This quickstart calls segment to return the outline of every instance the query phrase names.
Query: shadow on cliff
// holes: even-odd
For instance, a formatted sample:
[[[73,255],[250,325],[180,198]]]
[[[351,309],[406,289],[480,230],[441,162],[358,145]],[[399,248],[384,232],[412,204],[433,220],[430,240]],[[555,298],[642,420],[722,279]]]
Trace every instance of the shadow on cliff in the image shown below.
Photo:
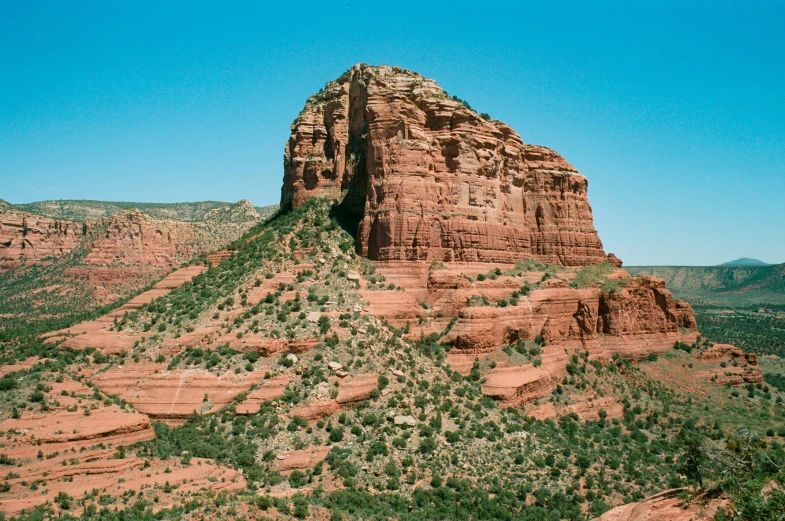
[[[352,236],[356,243],[360,223],[363,217],[361,213],[359,214],[355,211],[351,209],[344,198],[344,202],[337,204],[333,204],[330,210],[330,217],[334,218],[338,223],[340,227]]]
[[[350,235],[356,243],[357,239],[358,229],[363,216],[350,208],[345,201],[341,203],[337,202],[333,202],[329,212],[329,216],[335,219],[339,226]],[[262,223],[260,227],[273,225],[279,220],[294,210],[291,204],[287,204],[279,207],[277,211]],[[234,246],[230,244],[229,249]]]

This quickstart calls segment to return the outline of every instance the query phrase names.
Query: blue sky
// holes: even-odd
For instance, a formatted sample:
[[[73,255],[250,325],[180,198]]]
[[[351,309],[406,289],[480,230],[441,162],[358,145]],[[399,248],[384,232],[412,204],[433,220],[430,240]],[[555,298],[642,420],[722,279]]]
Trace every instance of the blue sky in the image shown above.
[[[291,124],[309,95],[357,62],[403,66],[435,79],[443,88],[516,128],[526,142],[546,145],[560,152],[588,178],[596,226],[606,247],[630,264],[714,264],[745,255],[776,263],[785,259],[785,1],[524,2],[396,2],[351,0],[322,2],[4,2],[0,4],[0,197],[16,204],[45,199],[87,199],[161,202],[250,199],[256,205],[278,203],[282,173],[282,155]]]

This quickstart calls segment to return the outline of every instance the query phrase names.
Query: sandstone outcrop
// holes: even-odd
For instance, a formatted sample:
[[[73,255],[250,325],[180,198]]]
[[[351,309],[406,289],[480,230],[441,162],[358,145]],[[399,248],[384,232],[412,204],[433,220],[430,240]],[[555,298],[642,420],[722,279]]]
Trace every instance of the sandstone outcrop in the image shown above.
[[[542,337],[547,344],[568,344],[579,346],[594,342],[614,350],[619,341],[633,344],[636,338],[660,339],[668,349],[685,334],[691,338],[695,333],[696,325],[691,306],[686,302],[674,299],[662,280],[652,277],[631,277],[620,268],[608,278],[623,282],[616,291],[609,292],[595,286],[576,288],[567,283],[575,274],[568,269],[540,283],[545,274],[544,270],[516,271],[512,265],[497,265],[486,263],[450,263],[435,269],[427,263],[394,263],[378,263],[377,271],[403,291],[360,291],[368,302],[371,313],[383,316],[399,327],[426,316],[444,327],[451,319],[454,323],[442,340],[454,347],[456,351],[471,354],[487,353],[505,344]],[[515,306],[508,300],[527,283],[532,288],[527,295],[519,295]],[[476,279],[478,273],[486,273],[498,268],[502,274],[482,281]],[[649,356],[647,352],[638,354],[635,358]]]
[[[295,470],[306,470],[313,467],[326,458],[332,448],[328,446],[316,446],[305,449],[289,451],[282,454],[272,463],[276,470],[286,473]]]
[[[92,390],[79,382],[68,380],[54,385],[47,394],[52,404],[56,400],[60,404],[45,413],[26,413],[17,419],[8,419],[0,423],[0,429],[7,433],[1,452],[16,464],[4,481],[8,488],[0,494],[0,511],[11,516],[54,500],[60,492],[79,499],[97,489],[116,497],[131,490],[150,500],[155,496],[160,496],[154,507],[155,511],[167,507],[200,490],[237,491],[245,488],[245,480],[238,471],[217,465],[209,459],[192,458],[188,465],[177,459],[169,460],[147,459],[132,456],[132,451],[119,448],[155,438],[150,420],[146,415],[124,410],[113,404],[107,405],[92,398]],[[170,494],[160,494],[166,482],[182,485]],[[78,504],[72,504],[71,513],[78,513],[83,508]],[[31,487],[29,483],[37,483],[38,487]]]
[[[548,371],[530,366],[522,366],[497,369],[490,372],[482,386],[482,390],[484,394],[500,401],[505,404],[516,405],[551,393],[553,389],[553,382]]]
[[[594,395],[589,396],[574,394],[569,396],[571,403],[568,405],[560,405],[558,408],[553,402],[549,402],[526,409],[525,414],[540,420],[553,419],[563,416],[570,415],[577,415],[578,419],[582,421],[595,421],[603,417],[610,420],[622,417],[624,410],[623,405],[617,401],[611,396],[604,396],[602,397]],[[604,415],[599,412],[604,410]]]
[[[518,405],[548,395],[556,384],[564,377],[571,353],[589,351],[591,359],[607,363],[615,354],[636,362],[669,351],[676,341],[693,342],[697,335],[695,319],[690,304],[673,298],[662,280],[652,277],[632,277],[619,267],[606,277],[611,281],[619,281],[615,291],[607,291],[595,284],[577,288],[570,285],[577,272],[574,268],[564,268],[546,278],[545,267],[526,269],[510,264],[472,263],[455,262],[438,265],[425,262],[396,262],[377,263],[377,272],[403,291],[366,290],[364,280],[361,290],[372,314],[382,316],[399,327],[410,324],[412,337],[447,330],[441,340],[452,347],[447,357],[448,365],[461,373],[468,374],[477,356],[497,356],[503,345],[540,338],[544,343],[541,368],[530,365],[506,367],[503,363],[488,373],[482,390],[507,405]],[[521,290],[522,286],[532,287],[525,296],[518,293],[517,303],[512,303],[512,295]],[[502,274],[490,278],[478,276],[496,271]]]
[[[696,376],[722,384],[729,384],[735,386],[751,383],[763,383],[764,379],[758,362],[757,355],[753,353],[746,353],[737,347],[727,344],[715,344],[697,355],[698,360],[721,365],[699,373]]]
[[[90,228],[87,224],[49,218],[5,208],[0,208],[0,271],[11,269],[23,264],[37,264],[48,258],[56,258],[71,252],[83,239]]]
[[[657,494],[637,503],[631,503],[619,506],[607,512],[594,521],[707,521],[712,520],[720,507],[727,507],[728,501],[726,497],[714,498],[708,493],[702,494],[688,502],[678,496],[686,489],[674,489]]]
[[[600,264],[606,257],[592,221],[592,212],[587,199],[587,180],[559,154],[545,147],[525,144],[518,134],[504,123],[481,116],[457,99],[451,98],[433,81],[401,68],[358,64],[310,98],[292,126],[292,133],[285,150],[282,206],[298,206],[313,195],[340,201],[344,210],[359,220],[357,251],[370,259],[510,262],[528,257],[563,265]]]
[[[291,417],[298,416],[310,421],[329,416],[341,410],[358,405],[362,401],[369,399],[373,391],[378,388],[378,374],[370,373],[350,376],[339,382],[338,396],[334,399],[326,399],[314,401],[294,407],[291,412]],[[330,378],[334,383],[336,378]]]
[[[259,370],[243,375],[237,375],[231,372],[218,376],[201,369],[191,369],[164,371],[165,364],[138,364],[110,370],[95,375],[93,380],[97,387],[107,394],[119,396],[130,403],[139,411],[153,418],[175,425],[184,421],[194,412],[205,413],[215,412],[230,403],[239,395],[247,391],[254,385],[263,381],[264,371]]]
[[[182,220],[154,216],[136,209],[121,210],[100,219],[80,222],[57,219],[23,211],[10,205],[0,207],[0,273],[23,266],[45,265],[50,269],[37,277],[53,283],[40,288],[36,298],[29,298],[33,293],[13,297],[17,306],[38,307],[60,306],[71,301],[79,301],[79,305],[105,305],[121,299],[164,276],[168,271],[200,255],[215,252],[208,262],[212,264],[231,255],[228,251],[215,251],[239,237],[271,210],[266,208],[260,213],[246,200],[235,205],[221,206],[198,216],[204,220]],[[17,278],[12,281],[24,280],[28,272],[18,271]],[[172,216],[181,214],[170,208]]]
[[[253,414],[257,413],[265,401],[271,401],[279,398],[284,395],[285,389],[291,378],[287,375],[280,375],[264,382],[259,388],[249,393],[246,399],[237,405],[236,412],[239,414]]]
[[[451,326],[442,340],[455,348],[447,359],[467,370],[465,357],[497,350],[500,345],[541,337],[547,344],[592,350],[595,357],[607,359],[616,352],[635,360],[670,349],[676,340],[694,337],[696,325],[690,305],[674,299],[662,280],[649,277],[630,278],[615,255],[605,253],[592,221],[585,177],[554,151],[525,143],[509,126],[472,111],[463,101],[450,97],[433,81],[399,68],[358,64],[309,99],[295,122],[285,151],[282,205],[298,207],[311,197],[329,198],[357,220],[357,250],[362,256],[382,262],[378,270],[403,291],[380,292],[359,281],[363,297],[370,302],[370,311],[400,325],[417,321],[414,334],[432,333]],[[617,271],[607,278],[619,281],[617,291],[607,291],[596,285],[570,287],[576,273],[569,270],[555,278],[541,271],[482,279],[482,270],[509,270],[525,258],[560,266],[584,266],[606,262]],[[529,395],[526,384],[511,392],[506,382],[528,381],[532,373],[522,368],[499,368],[499,388],[487,384],[488,392],[503,397]],[[511,305],[495,305],[518,291],[523,283],[536,285],[536,289]],[[554,357],[553,366],[564,365],[564,356]],[[449,263],[435,270],[428,263]],[[547,389],[541,381],[535,387]]]
[[[191,223],[158,220],[148,216],[135,208],[114,215],[101,221],[99,225],[103,231],[98,238],[89,244],[90,252],[85,260],[85,264],[102,265],[120,264],[143,265],[149,264],[159,266],[172,267],[183,262],[195,252],[194,244],[196,240],[195,230]]]
[[[89,253],[85,260],[85,264],[102,266],[119,264],[124,265],[149,265],[170,268],[181,264],[196,255],[210,252],[239,237],[248,227],[259,219],[259,214],[252,210],[240,215],[244,220],[237,222],[229,220],[214,222],[206,222],[180,221],[153,217],[137,209],[126,210],[92,224],[93,228],[102,232],[89,243]],[[215,252],[215,258],[222,259],[228,256],[228,252]]]

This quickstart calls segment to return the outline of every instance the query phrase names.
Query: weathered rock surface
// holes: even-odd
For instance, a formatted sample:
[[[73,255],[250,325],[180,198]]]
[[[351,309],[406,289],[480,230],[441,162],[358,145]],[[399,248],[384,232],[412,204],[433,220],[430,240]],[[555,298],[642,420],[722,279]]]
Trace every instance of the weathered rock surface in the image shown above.
[[[5,453],[11,457],[25,457],[32,449],[28,446],[39,444],[54,447],[48,450],[53,451],[60,447],[87,446],[98,442],[130,444],[151,439],[155,436],[149,418],[143,414],[129,413],[120,410],[116,405],[99,409],[99,412],[86,417],[81,410],[70,412],[62,409],[51,413],[25,416],[17,420],[9,419],[0,424],[4,431],[13,428],[23,433],[23,438],[7,446]]]
[[[84,268],[74,273],[76,277],[84,277],[84,271],[92,266],[151,266],[170,268],[181,264],[195,255],[215,250],[224,244],[239,237],[246,228],[260,219],[258,212],[252,211],[243,214],[244,222],[194,222],[155,218],[137,209],[125,210],[100,220],[81,222],[58,220],[8,208],[0,208],[0,269],[10,269],[23,264],[39,264],[45,259],[61,257],[85,242],[88,252],[84,260]],[[96,277],[103,283],[110,272],[105,270]]]
[[[264,382],[261,387],[249,393],[246,399],[237,406],[236,411],[239,414],[254,414],[259,411],[262,404],[266,401],[271,401],[279,398],[284,395],[285,389],[290,380],[290,376],[286,375],[281,375]]]
[[[182,369],[165,371],[165,364],[136,364],[101,372],[93,377],[93,381],[98,388],[106,394],[117,395],[134,405],[135,409],[153,418],[173,424],[181,423],[194,412],[206,413],[213,412],[232,402],[240,394],[246,392],[254,385],[263,381],[264,371],[259,370],[241,375],[237,375],[231,372],[218,376],[202,369]]]
[[[14,268],[22,264],[37,264],[48,258],[56,258],[71,252],[83,239],[89,228],[87,224],[49,218],[5,208],[0,208],[0,271]]]
[[[727,384],[738,386],[749,383],[763,383],[764,379],[758,363],[757,355],[753,353],[746,353],[737,347],[727,344],[715,344],[699,354],[697,359],[721,365],[696,374],[697,377],[713,381],[720,384]]]
[[[149,500],[156,496],[161,496],[154,506],[155,510],[168,507],[199,490],[236,491],[245,489],[245,480],[237,471],[216,465],[213,461],[194,457],[189,464],[174,460],[143,459],[118,450],[119,447],[153,439],[155,435],[147,415],[122,410],[115,404],[107,406],[91,397],[93,391],[75,380],[55,384],[47,394],[53,401],[56,397],[60,405],[45,413],[24,414],[18,419],[9,419],[0,423],[0,428],[6,433],[2,453],[14,461],[14,474],[6,478],[9,489],[0,493],[0,511],[11,516],[53,500],[61,492],[78,499],[96,489],[115,497],[130,490]],[[166,482],[181,485],[169,494],[160,494]],[[81,511],[81,504],[72,504],[72,514]],[[59,395],[63,391],[76,393],[78,398]],[[37,483],[41,490],[28,486],[32,482]]]
[[[591,359],[607,363],[614,354],[636,361],[669,351],[676,341],[693,342],[697,335],[695,320],[690,304],[674,299],[660,278],[631,276],[620,268],[608,275],[608,279],[620,281],[617,292],[603,291],[598,284],[577,289],[568,284],[576,275],[576,269],[566,268],[543,281],[546,272],[535,270],[517,270],[510,264],[451,262],[434,267],[430,262],[394,262],[377,263],[377,272],[403,291],[365,290],[365,281],[361,281],[361,294],[369,303],[370,313],[383,317],[399,327],[410,324],[413,337],[449,329],[441,340],[453,347],[446,359],[453,369],[467,375],[476,357],[500,352],[500,346],[541,337],[545,342],[540,369],[529,365],[514,367],[500,366],[489,373],[483,390],[508,405],[517,405],[551,393],[551,381],[559,382],[564,377],[571,353],[589,351]],[[519,295],[515,305],[509,303],[511,296],[527,283],[533,288],[527,295]],[[486,274],[498,268],[503,275],[478,280],[478,274]],[[498,306],[499,301],[505,301],[508,305]],[[424,319],[425,325],[413,325]]]
[[[501,345],[534,338],[539,335],[550,345],[570,341],[582,342],[595,341],[602,343],[604,337],[631,337],[663,334],[677,338],[681,329],[696,330],[695,320],[690,305],[674,299],[660,278],[638,277],[631,280],[618,292],[606,293],[597,288],[574,289],[563,281],[553,280],[534,291],[517,306],[500,307],[490,306],[467,307],[458,314],[458,321],[444,339],[459,349],[475,352],[485,352]]]
[[[311,197],[331,198],[358,221],[357,253],[374,260],[387,281],[404,291],[379,291],[354,274],[370,312],[401,326],[415,322],[414,335],[434,333],[451,326],[442,341],[454,346],[447,360],[457,371],[468,372],[474,356],[493,352],[502,345],[541,337],[550,348],[543,355],[543,367],[498,367],[489,374],[484,390],[504,402],[519,403],[550,393],[550,381],[562,379],[568,359],[567,351],[588,350],[593,358],[608,361],[614,353],[636,361],[669,350],[677,340],[694,340],[697,326],[690,305],[674,299],[661,279],[650,277],[631,278],[615,255],[606,255],[593,225],[585,178],[561,156],[546,148],[527,144],[507,125],[477,114],[460,101],[449,97],[436,83],[407,70],[359,64],[310,98],[294,123],[285,154],[282,205],[298,207]],[[576,272],[567,270],[551,280],[542,272],[519,273],[516,277],[478,278],[491,269],[509,269],[526,258],[563,266],[585,266],[606,261],[617,270],[608,278],[620,281],[618,291],[605,291],[597,284],[578,289],[569,285]],[[507,299],[526,282],[538,288],[512,305],[496,306],[498,301]],[[432,269],[434,260],[448,262],[439,269]]]
[[[343,409],[355,406],[361,402],[370,398],[372,392],[378,388],[378,374],[373,373],[348,376],[340,381],[337,398],[328,400],[318,400],[294,407],[290,413],[291,417],[298,416],[310,421],[329,416]],[[330,380],[336,382],[335,377]]]
[[[373,260],[420,260],[509,262],[528,257],[565,265],[597,264],[607,258],[592,222],[592,212],[587,199],[587,180],[559,154],[544,147],[525,144],[517,133],[502,122],[483,118],[460,101],[451,98],[433,81],[401,68],[358,64],[309,100],[292,126],[292,132],[285,151],[282,205],[298,206],[310,197],[319,196],[341,201],[345,210],[359,219],[358,252]]]
[[[494,369],[487,375],[486,380],[482,385],[482,390],[485,395],[500,401],[505,404],[516,405],[551,393],[553,389],[553,382],[549,373],[542,369],[531,366],[519,366]]]
[[[573,394],[569,399],[574,403],[557,407],[553,402],[548,402],[538,405],[526,409],[525,414],[540,420],[553,419],[563,416],[575,414],[582,421],[594,421],[604,416],[607,419],[622,418],[624,409],[623,405],[615,400],[613,396],[605,396],[601,397],[594,395],[588,397],[583,395]],[[600,411],[605,411],[602,416]]]
[[[105,230],[98,239],[90,243],[90,252],[85,260],[86,264],[107,265],[115,263],[140,265],[149,264],[161,266],[173,266],[180,263],[192,255],[192,245],[195,241],[194,229],[190,223],[171,222],[161,221],[148,216],[138,210],[132,209],[117,214],[102,221],[101,225]]]
[[[400,426],[404,425],[409,427],[413,427],[417,425],[417,420],[413,416],[407,415],[397,415],[393,417],[394,425]]]
[[[622,505],[611,510],[599,517],[595,521],[707,521],[713,519],[719,508],[727,506],[728,502],[726,498],[712,499],[703,494],[688,502],[678,496],[685,489],[673,489],[650,497],[640,502]]]
[[[31,357],[22,361],[12,364],[0,366],[0,377],[4,376],[11,373],[22,370],[29,369],[39,363],[40,359],[37,357]]]
[[[280,455],[280,459],[274,460],[273,465],[276,470],[283,472],[290,472],[294,470],[306,470],[313,467],[326,458],[332,448],[328,446],[317,446],[305,449],[289,451]]]

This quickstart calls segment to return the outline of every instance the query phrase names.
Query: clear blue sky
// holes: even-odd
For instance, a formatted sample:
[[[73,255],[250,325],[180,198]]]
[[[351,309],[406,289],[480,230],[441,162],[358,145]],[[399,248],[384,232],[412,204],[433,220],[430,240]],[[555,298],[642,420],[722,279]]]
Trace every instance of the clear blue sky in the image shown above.
[[[21,1],[0,3],[0,197],[16,204],[45,199],[87,199],[161,202],[250,199],[256,206],[279,202],[283,153],[291,123],[310,94],[357,62],[403,66],[437,80],[447,91],[469,101],[474,108],[511,124],[526,142],[546,145],[559,151],[588,177],[595,222],[607,251],[615,252],[628,264],[714,264],[745,255],[776,263],[785,258],[785,1],[531,2],[392,2],[356,0],[322,2],[71,2]]]

